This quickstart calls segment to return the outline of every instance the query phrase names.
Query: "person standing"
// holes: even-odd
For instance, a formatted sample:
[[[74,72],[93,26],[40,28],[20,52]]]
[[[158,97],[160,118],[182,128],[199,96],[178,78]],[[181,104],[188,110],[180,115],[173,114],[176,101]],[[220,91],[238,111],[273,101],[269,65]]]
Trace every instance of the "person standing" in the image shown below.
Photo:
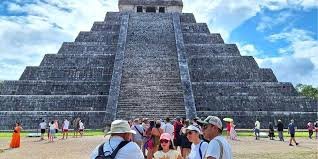
[[[309,139],[312,139],[313,131],[315,128],[314,129],[314,125],[310,120],[307,125],[307,127],[309,135]]]
[[[158,120],[157,119],[156,124],[154,128],[152,128],[151,134],[153,138],[153,142],[154,140],[153,144],[154,148],[153,153],[157,152],[159,148],[160,144],[160,137],[164,130],[160,128],[161,126],[161,122],[162,121]]]
[[[234,121],[231,121],[230,124],[230,139],[233,140],[238,140],[238,138],[235,128],[236,125],[234,125]]]
[[[295,144],[298,145],[300,144],[298,143],[297,143],[295,139],[296,125],[294,124],[294,120],[291,120],[290,124],[288,126],[288,133],[289,133],[291,138],[290,139],[289,146],[293,146],[292,142],[293,140]]]
[[[62,128],[63,135],[62,139],[67,139],[68,137],[69,125],[70,123],[66,118],[63,123]]]
[[[183,159],[178,151],[174,149],[174,148],[171,142],[171,138],[170,134],[166,133],[163,133],[160,137],[160,144],[159,151],[157,151],[154,155],[154,159]]]
[[[256,140],[259,140],[260,138],[260,122],[257,120],[256,119],[254,131],[255,133]]]
[[[49,124],[49,142],[54,142],[55,131],[54,122],[55,121],[51,121]]]
[[[222,133],[223,129],[221,120],[218,117],[214,116],[208,116],[204,121],[200,121],[203,125],[202,129],[203,131],[204,138],[210,141],[207,150],[205,157],[207,159],[233,159],[232,149],[231,146],[223,136],[222,138]]]
[[[83,137],[84,129],[85,129],[84,124],[81,119],[80,121],[79,119],[79,129],[80,137]]]
[[[274,140],[274,127],[272,122],[269,122],[269,136],[270,140]]]
[[[188,140],[187,135],[187,131],[186,133],[187,128],[190,124],[190,122],[187,118],[187,120],[184,120],[182,130],[181,128],[180,135],[181,140],[180,144],[181,150],[181,154],[183,158],[188,158],[189,153],[190,155],[191,147],[192,143]]]
[[[116,120],[111,123],[111,131],[107,133],[111,135],[111,136],[107,141],[100,145],[95,148],[91,154],[90,159],[106,158],[123,159],[144,159],[142,152],[139,147],[136,143],[130,141],[132,138],[132,134],[136,134],[135,130],[131,130],[130,126],[127,121],[123,120]]]
[[[165,125],[163,129],[164,129],[164,133],[168,133],[172,136],[174,136],[174,127],[170,122],[170,118],[166,118],[165,123]]]
[[[316,139],[318,139],[318,119],[317,119],[314,125],[316,133]]]
[[[46,129],[47,125],[45,121],[46,120],[41,120],[43,121],[39,124],[41,131],[41,139],[39,140],[44,140],[44,136]]]
[[[176,148],[177,150],[179,145],[180,146],[181,145],[180,141],[181,143],[181,138],[180,133],[181,129],[183,126],[181,122],[181,121],[180,117],[177,117],[173,125],[174,125],[174,142],[173,140],[174,145]]]
[[[231,137],[230,136],[231,127],[230,122],[226,122],[226,126],[227,138]]]
[[[284,125],[281,120],[278,120],[277,128],[278,134],[280,141],[284,141],[283,133],[284,129]]]
[[[58,133],[59,126],[58,128],[58,120],[54,120],[54,127],[55,131],[54,138],[56,138],[56,134]]]
[[[208,148],[208,143],[200,139],[200,135],[201,133],[200,129],[193,125],[190,125],[187,129],[187,137],[192,144],[191,147],[191,151],[188,157],[188,159],[202,159],[204,158],[204,154],[206,154],[207,146]]]
[[[18,122],[16,122],[14,130],[12,137],[11,143],[10,144],[10,148],[19,148],[20,146],[20,133],[22,129],[21,124]]]
[[[132,130],[136,131],[136,134],[133,134],[133,136],[132,141],[134,142],[142,149],[144,137],[144,130],[142,126],[143,125],[140,125],[139,119],[135,119],[133,125],[131,127]]]

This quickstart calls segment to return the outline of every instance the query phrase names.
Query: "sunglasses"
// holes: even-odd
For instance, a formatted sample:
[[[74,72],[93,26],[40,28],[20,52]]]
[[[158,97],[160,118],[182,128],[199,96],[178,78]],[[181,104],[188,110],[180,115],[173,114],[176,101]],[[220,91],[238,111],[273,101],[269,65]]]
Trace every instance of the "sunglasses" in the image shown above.
[[[186,135],[193,135],[191,134],[196,133],[196,131],[190,131],[186,133],[188,134]]]
[[[202,129],[207,129],[209,125],[211,125],[212,128],[214,125],[210,124],[206,124],[202,126]]]
[[[170,141],[168,140],[162,139],[164,140],[160,140],[160,143],[168,143]]]

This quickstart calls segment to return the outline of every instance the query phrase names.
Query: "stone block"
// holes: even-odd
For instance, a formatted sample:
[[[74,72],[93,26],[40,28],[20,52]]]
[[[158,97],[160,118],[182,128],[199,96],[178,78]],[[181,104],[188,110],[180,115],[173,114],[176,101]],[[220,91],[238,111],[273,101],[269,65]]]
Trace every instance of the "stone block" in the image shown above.
[[[82,81],[4,81],[3,86],[3,87],[0,91],[0,95],[108,95],[108,93],[110,82],[96,82],[98,81],[93,82],[87,81],[88,82]]]
[[[201,33],[183,33],[184,43],[187,44],[224,44],[224,42],[220,34],[215,33],[211,34]]]
[[[85,68],[77,67],[27,67],[20,78],[20,80],[44,80],[65,81],[110,81],[112,76],[112,69],[108,68],[100,67]]]
[[[117,50],[117,44],[112,44],[110,45],[106,43],[92,42],[64,42],[58,53],[59,54],[80,54],[78,55],[85,54],[110,54],[115,55]]]
[[[189,58],[190,58],[193,56],[200,56],[204,57],[215,56],[241,56],[239,51],[236,45],[234,44],[186,44],[185,46],[186,52]]]

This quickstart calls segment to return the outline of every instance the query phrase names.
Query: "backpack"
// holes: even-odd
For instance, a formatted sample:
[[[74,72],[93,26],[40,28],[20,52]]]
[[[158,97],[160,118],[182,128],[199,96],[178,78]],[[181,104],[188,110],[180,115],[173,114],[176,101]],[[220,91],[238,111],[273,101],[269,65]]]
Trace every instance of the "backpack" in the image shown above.
[[[104,148],[104,144],[106,143],[103,143],[103,144],[99,146],[98,151],[98,156],[94,159],[114,159],[116,156],[119,150],[123,147],[129,143],[129,141],[122,141],[113,152],[109,155],[105,156],[103,148]]]

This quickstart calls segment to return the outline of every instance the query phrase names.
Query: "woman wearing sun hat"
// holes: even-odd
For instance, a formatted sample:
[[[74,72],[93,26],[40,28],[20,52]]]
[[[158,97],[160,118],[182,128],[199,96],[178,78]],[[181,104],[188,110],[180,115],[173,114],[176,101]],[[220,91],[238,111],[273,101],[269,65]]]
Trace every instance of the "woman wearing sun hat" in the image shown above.
[[[171,141],[171,135],[167,133],[162,133],[160,137],[160,142],[159,151],[157,151],[154,155],[154,159],[182,159],[180,152],[179,152],[176,150],[174,148]]]

